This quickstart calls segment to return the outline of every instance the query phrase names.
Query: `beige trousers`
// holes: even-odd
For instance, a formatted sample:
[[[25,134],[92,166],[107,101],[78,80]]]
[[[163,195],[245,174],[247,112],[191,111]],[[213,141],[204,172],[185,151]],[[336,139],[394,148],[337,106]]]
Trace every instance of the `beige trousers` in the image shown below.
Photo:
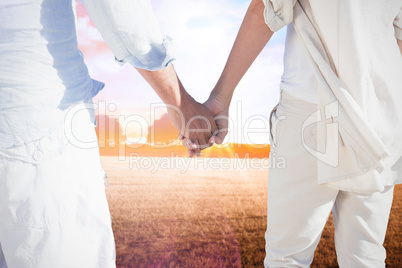
[[[320,240],[321,234],[332,209],[334,219],[336,251],[339,267],[360,267],[364,268],[385,267],[386,252],[383,246],[393,197],[393,187],[389,186],[382,192],[371,194],[360,194],[352,192],[343,191],[318,184],[317,171],[317,159],[307,151],[302,144],[301,135],[302,124],[309,115],[316,111],[317,106],[294,97],[283,90],[280,102],[271,115],[272,129],[270,157],[283,160],[286,165],[271,167],[268,182],[268,209],[266,239],[266,257],[264,263],[265,267],[309,267],[313,259],[314,252]],[[305,129],[305,142],[312,146],[315,141],[308,132],[315,129]]]

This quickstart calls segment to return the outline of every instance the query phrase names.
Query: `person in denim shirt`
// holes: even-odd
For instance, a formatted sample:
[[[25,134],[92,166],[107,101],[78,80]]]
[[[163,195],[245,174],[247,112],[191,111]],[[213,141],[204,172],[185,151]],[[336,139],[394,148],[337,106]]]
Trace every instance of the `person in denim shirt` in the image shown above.
[[[72,0],[3,0],[0,4],[0,247],[0,267],[115,267],[114,241],[103,181],[104,174],[101,168],[96,136],[94,129],[94,112],[91,100],[103,87],[103,83],[90,78],[81,53],[77,48],[74,8]],[[184,113],[182,117],[173,109],[168,109],[169,115],[182,136],[195,138],[200,145],[209,146],[208,139],[216,129],[213,116],[207,108],[189,96],[180,82],[171,63],[175,59],[171,41],[161,34],[149,1],[133,0],[128,1],[86,0],[85,4],[90,15],[120,64],[128,63],[135,67],[155,90],[165,103],[178,108]],[[207,120],[194,120],[192,128],[204,128],[205,132],[190,133],[185,131],[185,126],[194,115],[203,115]]]

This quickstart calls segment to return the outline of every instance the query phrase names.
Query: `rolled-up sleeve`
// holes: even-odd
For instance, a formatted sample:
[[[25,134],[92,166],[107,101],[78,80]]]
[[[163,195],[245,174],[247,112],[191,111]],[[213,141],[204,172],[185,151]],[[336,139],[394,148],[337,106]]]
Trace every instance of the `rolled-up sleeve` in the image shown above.
[[[150,0],[84,0],[87,11],[105,41],[114,54],[117,62],[122,65],[127,62],[135,67],[152,71],[161,69],[167,66],[175,58],[173,45],[170,39],[162,35],[151,5]]]
[[[264,14],[265,23],[267,24],[271,31],[275,32],[279,30],[285,26],[293,21],[293,8],[297,0],[262,0],[265,5]]]
[[[395,37],[400,40],[402,40],[402,6],[401,8],[398,15],[395,19],[394,21]]]

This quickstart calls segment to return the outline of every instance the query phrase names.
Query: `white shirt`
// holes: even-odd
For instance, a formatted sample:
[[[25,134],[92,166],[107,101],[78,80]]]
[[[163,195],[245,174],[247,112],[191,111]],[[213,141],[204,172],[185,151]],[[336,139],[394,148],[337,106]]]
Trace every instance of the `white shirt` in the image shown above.
[[[290,29],[286,48],[288,56],[301,53],[300,44],[304,47],[305,55],[297,57],[285,59],[285,64],[294,66],[285,66],[282,84],[291,94],[312,102],[316,101],[321,109],[315,116],[322,116],[314,122],[320,123],[321,133],[325,133],[326,123],[320,122],[330,118],[339,128],[339,135],[328,137],[317,132],[318,140],[324,141],[332,138],[327,144],[337,143],[339,138],[341,145],[335,156],[338,162],[332,166],[324,161],[319,161],[319,183],[328,183],[353,190],[370,185],[378,190],[384,185],[402,182],[402,104],[402,61],[396,38],[402,39],[402,0],[356,0],[352,1],[344,0],[335,1],[329,0],[263,0],[266,7],[264,12],[265,20],[271,30],[275,31],[292,22],[295,30]],[[312,72],[315,76],[315,81],[305,78],[306,73],[310,78]],[[350,178],[359,182],[352,186]],[[368,178],[375,178],[372,182],[366,184]],[[298,73],[290,73],[296,69],[300,69]],[[337,106],[329,106],[333,102]],[[338,183],[344,179],[343,185]],[[317,153],[318,158],[322,156]]]
[[[55,129],[60,129],[64,122],[65,111],[74,104],[91,99],[104,87],[103,83],[91,79],[81,53],[77,47],[75,19],[72,0],[1,0],[0,5],[0,150],[7,154],[7,148],[19,147],[51,135]],[[135,0],[88,0],[85,1],[88,11],[102,35],[114,53],[117,61],[121,64],[128,62],[136,67],[151,70],[156,70],[167,66],[174,58],[172,43],[161,34],[149,1]]]
[[[318,102],[317,95],[317,81],[312,66],[313,62],[306,49],[302,41],[296,32],[293,23],[287,24],[287,33],[285,45],[284,60],[284,70],[281,81],[280,88],[300,99],[310,102],[316,103]]]

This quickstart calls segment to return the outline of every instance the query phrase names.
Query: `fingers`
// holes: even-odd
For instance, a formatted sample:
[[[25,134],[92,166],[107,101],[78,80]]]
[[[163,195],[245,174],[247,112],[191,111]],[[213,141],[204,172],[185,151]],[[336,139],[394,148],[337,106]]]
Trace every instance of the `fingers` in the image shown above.
[[[191,106],[183,113],[185,116],[185,127],[180,131],[179,140],[182,140],[183,144],[189,151],[189,156],[194,154],[195,155],[199,154],[201,150],[205,149],[213,145],[215,142],[219,144],[223,143],[223,141],[227,133],[228,119],[227,113],[222,113],[210,110],[208,106],[204,104],[195,103],[195,104]]]
[[[198,149],[203,150],[212,146],[215,143],[212,141],[211,140],[213,136],[214,138],[213,133],[208,133],[210,134],[205,136],[201,136],[198,138],[195,139],[199,142],[195,143],[192,143],[193,146],[196,145],[196,147],[192,147]]]
[[[214,131],[203,131],[186,133],[191,137],[187,139],[184,135],[180,134],[179,137],[183,142],[183,145],[190,150],[192,149],[196,155],[196,151],[194,149],[198,149],[198,151],[211,147],[214,143],[218,144],[222,144],[228,132],[227,125],[227,121],[223,122],[220,118],[220,125],[214,125],[213,128]]]
[[[194,142],[196,146],[197,147],[193,149],[194,152],[197,157],[201,156],[200,155],[201,149],[200,150],[200,145],[197,139],[194,141]]]
[[[209,142],[212,146],[215,142],[217,144],[221,144],[223,143],[226,136],[228,132],[228,129],[226,123],[224,126],[220,126],[218,125],[219,130],[215,131],[211,137],[209,138]]]
[[[191,148],[193,149],[188,149],[188,155],[191,159],[194,155],[195,156],[199,157],[200,155],[200,151],[202,151],[198,148]],[[196,141],[192,143],[195,144],[193,145],[199,146],[198,142]]]
[[[215,124],[212,130],[212,133],[207,137],[208,141],[208,147],[214,146],[213,145],[215,142],[215,138],[214,138],[219,132],[218,126]]]
[[[192,158],[196,154],[194,150],[196,148],[197,144],[193,142],[188,138],[184,137],[181,133],[178,138],[180,140],[182,140],[182,143],[185,148],[187,148],[188,152],[188,157]]]
[[[216,136],[219,132],[219,130],[217,130],[213,132],[211,137],[210,137],[208,141],[211,146],[216,143]]]
[[[188,144],[186,147],[188,150],[187,149],[188,155],[191,159],[194,156],[198,156],[196,157],[200,156],[200,151],[202,151],[198,148],[195,148],[195,146],[199,146],[198,143],[199,142],[193,142],[194,147],[189,148]]]
[[[197,139],[198,143],[196,143],[196,148],[197,148],[201,150],[211,147],[216,141],[215,142],[216,137],[219,143],[220,142],[219,144],[223,143],[224,137],[226,136],[227,132],[227,131],[224,133],[220,133],[217,126],[215,126],[211,132],[201,132],[196,134],[199,134],[195,137],[197,138],[192,138],[192,140]],[[195,143],[191,144],[194,145],[194,144]]]
[[[203,132],[197,133],[198,135],[197,139],[198,139],[200,147],[198,147],[202,150],[211,147],[214,143],[214,141],[210,139],[218,133],[219,129],[218,125],[216,123],[215,118],[211,117],[210,118],[204,122],[209,126],[207,127],[205,127]]]
[[[191,159],[195,154],[195,152],[191,149],[189,149],[188,151],[188,155]]]
[[[215,119],[218,129],[217,133],[214,136],[214,137],[213,141],[218,144],[222,144],[224,142],[224,138],[225,138],[228,132],[228,126],[229,120],[227,116],[216,116]]]
[[[185,136],[190,138],[193,141],[197,140],[197,146],[196,148],[200,149],[204,149],[210,147],[209,139],[212,135],[213,132],[217,130],[217,127],[214,120],[212,116],[208,118],[204,116],[197,116],[192,118],[192,120],[188,121],[192,123],[191,124],[189,123],[187,128],[186,129],[186,134]]]
[[[207,148],[210,147],[209,142],[210,141],[208,141],[211,134],[208,134],[207,136],[204,134],[202,135],[201,136],[196,138],[197,142],[197,149],[198,149],[202,150]]]
[[[191,141],[191,139],[187,138],[184,137],[182,141],[183,145],[189,150],[191,150],[197,148],[197,144]]]
[[[214,142],[217,144],[222,144],[226,135],[227,135],[227,131],[219,131],[214,137]]]

